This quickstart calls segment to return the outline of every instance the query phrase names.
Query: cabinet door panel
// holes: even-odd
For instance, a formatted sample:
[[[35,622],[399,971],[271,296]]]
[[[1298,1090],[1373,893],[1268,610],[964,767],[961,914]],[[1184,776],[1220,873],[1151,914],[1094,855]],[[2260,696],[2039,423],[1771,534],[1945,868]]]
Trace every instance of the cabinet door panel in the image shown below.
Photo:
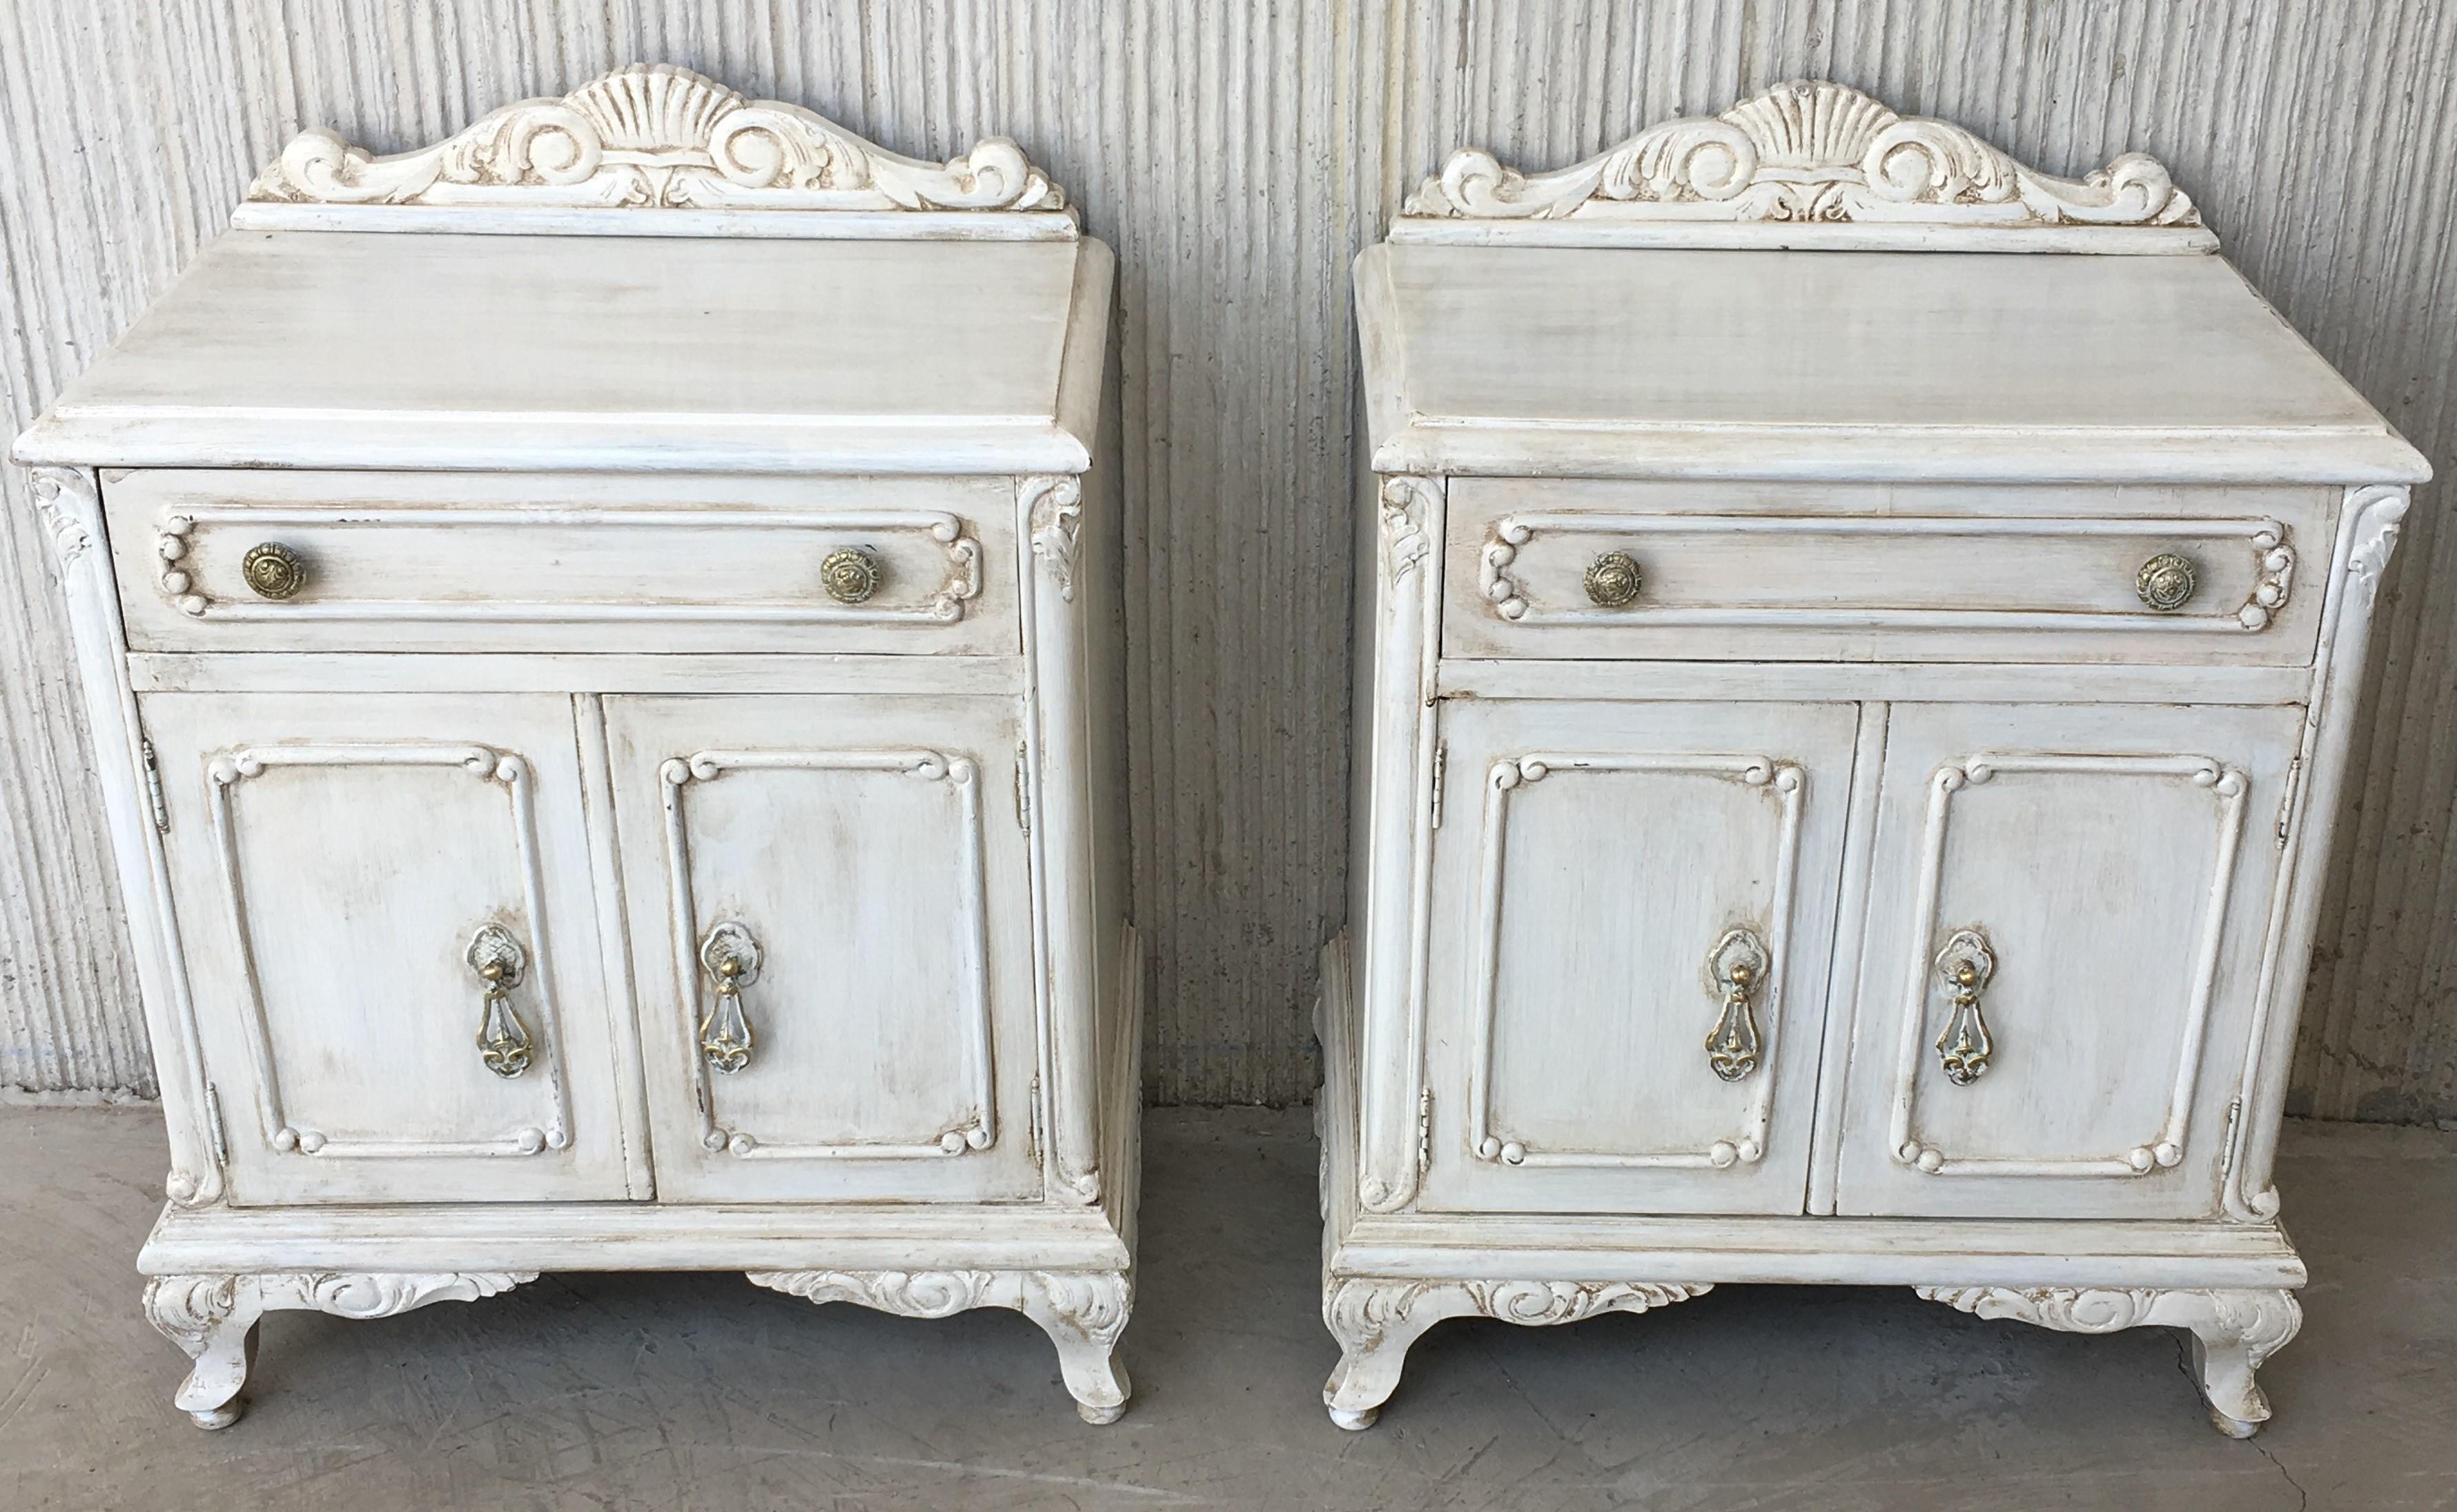
[[[2277,856],[2273,829],[2301,723],[2296,710],[1933,706],[1894,711],[1880,809],[1838,1194],[1843,1212],[2163,1217],[2215,1216],[2230,1123],[2260,980]]]
[[[1430,984],[1428,1210],[1795,1212],[1802,1209],[1844,812],[1857,713],[1851,705],[1592,705],[1476,701],[1444,706],[1445,812],[1435,845]]]
[[[1008,699],[822,697],[609,698],[608,710],[662,1192],[694,1200],[978,1199],[1039,1195],[1028,1138],[1034,1049],[1027,873],[1014,805],[1016,715]],[[731,1004],[718,975],[747,942],[756,964],[738,966]]]
[[[625,1196],[614,1058],[592,913],[570,703],[560,696],[160,694],[147,695],[142,709],[176,819],[166,839],[197,1029],[221,1111],[236,1202],[497,1200]],[[484,933],[509,965],[499,1009],[491,1010],[471,944]]]

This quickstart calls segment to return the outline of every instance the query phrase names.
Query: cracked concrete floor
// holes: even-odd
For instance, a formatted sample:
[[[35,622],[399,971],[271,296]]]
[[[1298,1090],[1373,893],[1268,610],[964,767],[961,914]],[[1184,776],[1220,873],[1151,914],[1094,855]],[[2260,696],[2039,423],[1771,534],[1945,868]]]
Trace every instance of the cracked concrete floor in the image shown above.
[[[1142,1295],[1125,1345],[1139,1397],[1115,1428],[1078,1423],[1039,1331],[1006,1313],[925,1322],[798,1302],[721,1274],[557,1275],[492,1300],[361,1323],[291,1313],[266,1318],[248,1417],[218,1435],[191,1429],[167,1400],[185,1362],[139,1318],[132,1258],[155,1210],[163,1161],[158,1119],[148,1110],[6,1108],[0,1121],[0,1507],[146,1509],[727,1508],[2349,1508],[2457,1507],[2457,1135],[2343,1125],[2291,1128],[2281,1170],[2287,1213],[2314,1272],[2302,1334],[2262,1374],[2280,1416],[2258,1440],[2233,1443],[2210,1430],[2180,1367],[2181,1336],[2156,1329],[2087,1338],[1973,1319],[1895,1291],[1730,1287],[1664,1312],[1534,1331],[1483,1320],[1445,1322],[1421,1341],[1380,1427],[1360,1436],[1329,1425],[1317,1392],[1336,1354],[1317,1321],[1314,1150],[1304,1112],[1157,1110],[1148,1116]]]

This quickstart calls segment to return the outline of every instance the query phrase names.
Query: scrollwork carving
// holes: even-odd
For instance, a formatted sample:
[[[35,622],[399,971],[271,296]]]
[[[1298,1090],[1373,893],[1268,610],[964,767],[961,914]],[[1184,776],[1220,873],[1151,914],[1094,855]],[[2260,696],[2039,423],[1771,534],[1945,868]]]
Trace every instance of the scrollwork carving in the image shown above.
[[[1436,485],[1433,480],[1412,475],[1395,475],[1384,478],[1380,492],[1385,574],[1395,588],[1419,568],[1433,549],[1427,523],[1432,519]]]
[[[390,1316],[439,1301],[472,1301],[501,1294],[537,1278],[535,1272],[453,1272],[445,1273],[301,1273],[259,1277],[267,1307],[313,1310],[346,1318],[364,1319]]]
[[[736,208],[804,211],[1066,211],[1065,197],[1011,139],[990,136],[942,164],[898,156],[795,104],[745,97],[695,72],[668,65],[632,65],[600,76],[564,97],[525,100],[495,111],[441,143],[395,155],[376,156],[324,129],[302,131],[255,180],[246,198],[256,204],[531,206],[542,208]]]
[[[1482,1315],[1523,1326],[1548,1326],[1578,1321],[1608,1312],[1638,1313],[1695,1297],[1712,1290],[1711,1282],[1536,1281],[1482,1279],[1436,1279],[1349,1275],[1327,1280],[1323,1305],[1324,1324],[1343,1347],[1343,1358],[1324,1387],[1324,1399],[1335,1423],[1350,1430],[1369,1427],[1397,1383],[1409,1348],[1433,1323],[1454,1316]]]
[[[1589,213],[1625,220],[1923,223],[1998,227],[2065,225],[2199,227],[2197,208],[2154,157],[2131,153],[2076,180],[2032,170],[1961,127],[1931,118],[1904,116],[1862,92],[1829,81],[1792,81],[1738,103],[1717,115],[1673,119],[1655,125],[1598,156],[1558,171],[1530,175],[1503,166],[1489,151],[1459,151],[1405,203],[1402,218],[1559,219]]]
[[[193,1366],[174,1400],[200,1428],[218,1429],[237,1421],[242,1409],[239,1399],[252,1361],[252,1336],[264,1312],[275,1310],[319,1311],[354,1320],[387,1316],[439,1301],[465,1301],[494,1295],[537,1277],[534,1272],[353,1273],[286,1273],[175,1274],[155,1277],[147,1285],[142,1303],[149,1321],[192,1358]]]
[[[2101,1335],[2137,1326],[2170,1326],[2187,1329],[2194,1335],[2197,1376],[2216,1427],[2232,1438],[2249,1437],[2271,1413],[2255,1377],[2260,1367],[2299,1332],[2302,1314],[2293,1293],[2280,1289],[2201,1289],[1946,1286],[1914,1287],[1916,1295],[1983,1318],[2014,1320],[2066,1332]]]
[[[42,466],[30,469],[29,493],[43,521],[46,537],[64,570],[94,548],[94,534],[88,522],[99,517],[98,494],[92,475],[82,469]]]
[[[754,1284],[816,1303],[847,1302],[906,1316],[939,1319],[975,1308],[1007,1308],[1025,1314],[1050,1337],[1059,1354],[1063,1375],[1084,1419],[1094,1423],[1113,1422],[1123,1414],[1131,1387],[1111,1354],[1131,1312],[1132,1278],[1124,1272],[1002,1271],[971,1269],[944,1271],[811,1270],[746,1273]]]

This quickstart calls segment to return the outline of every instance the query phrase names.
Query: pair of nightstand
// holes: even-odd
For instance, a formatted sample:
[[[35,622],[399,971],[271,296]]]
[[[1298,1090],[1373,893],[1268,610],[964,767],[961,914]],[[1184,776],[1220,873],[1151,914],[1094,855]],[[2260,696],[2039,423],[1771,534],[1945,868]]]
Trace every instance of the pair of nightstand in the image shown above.
[[[58,545],[173,1146],[168,1205],[141,1257],[152,1318],[196,1359],[178,1403],[207,1427],[230,1421],[263,1310],[380,1315],[568,1269],[734,1269],[791,1294],[923,1315],[1010,1306],[1047,1329],[1085,1418],[1113,1420],[1128,1389],[1110,1356],[1131,1303],[1141,956],[1125,900],[1118,503],[1099,437],[1113,259],[1011,142],[927,165],[679,70],[639,68],[497,113],[434,149],[377,159],[311,131],[262,176],[226,234],[17,446]],[[2086,1331],[2171,1323],[2194,1332],[2213,1414],[2233,1433],[2267,1416],[2252,1375],[2299,1320],[2269,1165],[2374,594],[2422,461],[2243,284],[2158,164],[2130,156],[2081,181],[2037,175],[1966,133],[1820,83],[1657,127],[1587,164],[1530,176],[1462,152],[1357,263],[1372,489],[1361,505],[1352,924],[1324,957],[1325,1316],[1345,1353],[1325,1397],[1343,1425],[1370,1422],[1424,1328],[1459,1313],[1555,1323],[1758,1280],[1904,1284],[1962,1309]]]

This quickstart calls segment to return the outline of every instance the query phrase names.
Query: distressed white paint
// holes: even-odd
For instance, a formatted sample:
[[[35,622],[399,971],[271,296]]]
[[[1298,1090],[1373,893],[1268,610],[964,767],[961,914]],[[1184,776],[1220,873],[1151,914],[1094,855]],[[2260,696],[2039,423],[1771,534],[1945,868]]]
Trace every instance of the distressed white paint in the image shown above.
[[[1014,1199],[1037,1193],[1041,1175],[1028,1140],[1037,1040],[1028,901],[1010,880],[1023,875],[1015,699],[915,697],[609,697],[607,715],[633,958],[638,972],[651,1125],[664,1197],[694,1201]],[[715,1006],[715,983],[700,953],[711,931],[729,922],[749,932],[761,953],[757,978],[740,993],[754,1045],[748,1064],[731,1074],[711,1069],[701,1050],[702,1025]]]
[[[1352,939],[1327,951],[1324,1318],[1344,1351],[1323,1397],[1339,1426],[1369,1426],[1426,1326],[1463,1313],[1543,1325],[1683,1299],[1732,1276],[1707,1218],[1733,1214],[1760,1253],[1740,1271],[1753,1279],[1890,1280],[1854,1224],[1902,1217],[1922,1296],[2072,1332],[2182,1326],[2215,1425],[2243,1438],[2270,1414],[2253,1377],[2301,1318],[2270,1168],[2305,971],[2379,581],[2426,464],[2210,256],[2058,256],[2068,199],[1950,127],[1881,117],[1834,201],[1819,188],[1821,117],[1765,190],[1767,218],[1795,220],[1784,249],[1563,245],[1587,196],[1667,220],[1756,196],[1749,100],[1712,120],[1673,122],[1603,161],[1524,178],[1469,153],[1410,212],[1482,219],[1481,245],[1384,244],[1358,259],[1370,450],[1356,508],[1379,526],[1374,591],[1360,599],[1360,793]],[[2007,344],[2025,326],[2044,343],[2112,310],[2161,392],[2095,409],[2123,383]],[[2195,689],[2145,705],[2126,664],[2220,666],[2243,651],[2300,678],[2234,707]],[[1907,156],[1947,181],[1934,239],[1872,253],[1853,226],[1931,179],[1889,177]],[[1978,253],[1991,181],[2041,218],[2021,254]],[[1614,703],[1615,677],[1578,674],[1620,660],[1655,661],[1664,703]],[[1852,663],[1883,654],[1903,703],[1843,701]],[[1732,1124],[1735,1082],[1782,1079],[1694,1164],[1665,1149]],[[2111,1220],[2175,1225],[2147,1279],[2135,1238],[2093,1239]],[[2130,157],[2080,189],[2171,188],[2157,165]],[[1750,662],[1779,662],[1796,702],[1750,703]],[[1996,702],[1963,688],[1956,656],[1989,656]],[[2287,1274],[2244,1283],[2244,1230]],[[1444,695],[1452,656],[1477,658],[1473,696]],[[1764,1055],[1746,1014],[1759,988],[1779,1035]],[[1683,629],[1724,637],[1711,652],[1667,635]],[[1859,100],[1801,85],[1780,99]]]
[[[1018,140],[1120,254],[1135,878],[1154,956],[1148,1071],[1155,1096],[1201,1101],[1304,1098],[1313,1083],[1303,1025],[1320,942],[1342,910],[1350,395],[1348,261],[1462,142],[1530,168],[1585,159],[1664,116],[1702,114],[1791,76],[1838,77],[1911,113],[1951,118],[2052,174],[2081,174],[2132,148],[2158,155],[2258,287],[2446,471],[2457,425],[2445,380],[2457,362],[2448,184],[2457,156],[2457,14],[2431,0],[1305,0],[1293,5],[1062,4],[1055,0],[857,0],[815,10],[751,0],[606,4],[109,0],[11,8],[0,19],[0,372],[10,426],[22,425],[161,291],[297,129],[320,123],[382,151],[423,146],[511,99],[562,93],[623,60],[671,59],[935,160],[1001,132]],[[2457,595],[2426,591],[2457,568],[2426,489],[2382,613],[2378,667],[2342,800],[2348,822],[2322,921],[2297,1077],[2298,1106],[2335,1116],[2426,1118],[2457,1114],[2457,1019],[2432,986],[2457,963],[2457,860],[2448,780]],[[70,683],[13,675],[0,683],[0,1082],[23,1087],[152,1089],[132,970],[90,796],[96,765]],[[65,632],[38,543],[21,507],[0,532],[0,663],[52,666]]]
[[[684,1266],[733,1270],[788,1294],[935,1318],[973,1305],[1017,1308],[1047,1331],[1083,1416],[1114,1422],[1129,1389],[1110,1355],[1128,1315],[1138,1115],[1132,1010],[1143,967],[1118,885],[1120,730],[1093,687],[1117,676],[1116,509],[1097,451],[1113,263],[1101,242],[967,237],[919,200],[901,246],[960,255],[887,259],[879,224],[843,239],[519,235],[523,184],[506,184],[493,235],[232,231],[237,244],[279,243],[305,291],[353,264],[402,324],[374,341],[315,294],[287,336],[237,358],[249,321],[226,259],[202,262],[15,447],[69,594],[73,668],[108,765],[102,805],[134,932],[172,1139],[167,1214],[233,1248],[226,1269],[191,1272],[143,1253],[149,1315],[197,1362],[176,1400],[202,1428],[234,1422],[261,1312],[289,1305],[366,1317],[514,1284],[479,1232],[444,1272],[352,1265],[349,1213],[402,1205],[475,1219],[506,1204],[567,1205],[619,1231],[626,1202],[659,1206]],[[689,403],[663,404],[658,353],[735,285],[746,248],[866,315],[819,390],[779,378],[745,343],[705,402],[808,439],[792,479],[762,478]],[[343,194],[364,179],[542,178],[549,206],[598,150],[588,109],[525,105],[433,155],[377,162],[312,134],[280,173]],[[660,658],[582,655],[593,631],[681,624],[741,673],[807,649],[858,673],[801,696],[658,697],[605,675]],[[624,70],[574,98],[645,91],[641,118],[611,113],[602,160],[673,193],[700,160],[713,86],[669,71]],[[893,1271],[859,1264],[913,1202],[957,1211],[974,1233],[1042,1240],[1041,1206],[1103,1259],[1087,1269],[979,1267],[957,1242]],[[847,180],[936,169],[881,163],[827,123],[774,108],[763,135],[857,157],[745,215],[877,215]],[[842,1232],[774,1256],[690,1224],[730,1203],[853,1211]],[[553,380],[463,398],[547,434],[525,445],[435,404],[451,372],[503,373],[562,353]],[[569,253],[582,300],[539,292],[516,315],[465,295],[500,262],[547,269]],[[261,658],[307,663],[365,691],[234,689],[213,679]],[[519,661],[539,649],[562,673],[522,692],[472,693],[452,669]],[[629,452],[548,439],[561,420],[624,420],[679,478]],[[1007,666],[985,695],[948,695],[932,675],[938,650]],[[994,291],[970,319],[908,298],[933,279]],[[392,682],[395,645],[431,646],[429,689]],[[327,1248],[306,1276],[281,1272],[264,1237]],[[423,430],[416,473],[386,473],[384,439]],[[881,479],[878,448],[829,442],[832,421],[908,453]],[[230,465],[310,458],[315,436],[340,473]],[[339,351],[365,368],[345,394],[318,370]],[[979,161],[939,187],[972,195],[998,177]],[[816,304],[781,323],[791,339],[829,314]],[[162,656],[139,695],[130,659]],[[988,571],[1015,589],[983,603]]]

